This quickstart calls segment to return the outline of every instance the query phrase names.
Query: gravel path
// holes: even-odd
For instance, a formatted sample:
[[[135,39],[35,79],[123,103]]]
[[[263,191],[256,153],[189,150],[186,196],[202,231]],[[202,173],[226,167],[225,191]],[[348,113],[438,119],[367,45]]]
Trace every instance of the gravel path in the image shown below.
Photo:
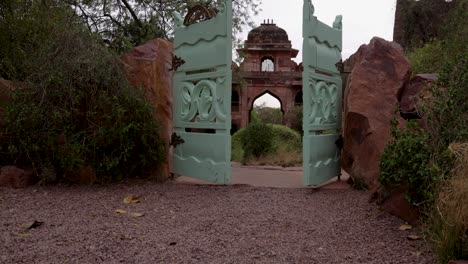
[[[108,186],[72,187],[61,186],[16,190],[0,188],[0,263],[197,263],[434,263],[423,241],[410,241],[406,237],[416,231],[400,231],[399,227],[404,222],[381,211],[374,205],[367,203],[367,193],[351,190],[277,189],[242,186],[199,186],[168,183],[160,185],[149,182],[133,182]],[[129,194],[141,195],[139,204],[124,204],[123,199]],[[38,227],[27,230],[22,226],[36,220],[44,223]],[[142,217],[132,217],[133,212],[144,213]],[[125,214],[115,213],[117,209],[127,210]]]

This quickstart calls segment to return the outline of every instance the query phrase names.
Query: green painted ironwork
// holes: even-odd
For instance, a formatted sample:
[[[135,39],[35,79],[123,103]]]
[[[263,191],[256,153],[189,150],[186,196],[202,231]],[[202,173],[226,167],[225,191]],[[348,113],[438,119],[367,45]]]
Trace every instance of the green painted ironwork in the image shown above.
[[[332,28],[321,22],[314,15],[314,7],[310,0],[304,0],[303,13],[303,103],[303,129],[304,133],[303,140],[303,178],[305,186],[322,184],[331,178],[340,174],[340,153],[335,143],[340,136],[342,100],[342,80],[336,65],[341,61],[342,39],[342,16],[337,16]]]
[[[185,26],[180,15],[175,13],[176,27],[174,41],[175,56],[178,67],[174,67],[173,92],[174,96],[173,109],[174,132],[182,139],[184,143],[175,146],[173,154],[173,173],[216,183],[227,184],[231,183],[231,170],[230,166],[231,152],[231,97],[232,75],[231,71],[232,57],[232,0],[226,0],[223,6],[217,15],[209,19]]]

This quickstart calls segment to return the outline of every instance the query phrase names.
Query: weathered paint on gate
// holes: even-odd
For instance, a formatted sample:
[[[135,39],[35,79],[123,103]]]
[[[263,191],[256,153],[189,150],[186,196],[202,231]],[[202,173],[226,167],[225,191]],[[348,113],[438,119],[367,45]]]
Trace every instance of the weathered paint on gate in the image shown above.
[[[341,61],[342,39],[342,16],[337,16],[332,28],[321,22],[314,15],[314,7],[310,0],[304,0],[303,13],[303,111],[303,178],[305,186],[322,184],[331,178],[340,174],[340,154],[335,142],[340,137],[342,102],[342,80],[336,65]]]
[[[173,172],[176,174],[195,178],[216,183],[229,184],[231,180],[231,170],[230,166],[231,152],[231,138],[230,134],[231,122],[231,97],[232,75],[231,69],[232,59],[232,0],[226,0],[224,5],[215,17],[194,24],[184,25],[180,16],[175,30],[174,45],[176,59],[173,65],[175,71],[173,88],[174,100],[173,104],[175,137],[180,137],[182,143],[175,145],[173,155]]]

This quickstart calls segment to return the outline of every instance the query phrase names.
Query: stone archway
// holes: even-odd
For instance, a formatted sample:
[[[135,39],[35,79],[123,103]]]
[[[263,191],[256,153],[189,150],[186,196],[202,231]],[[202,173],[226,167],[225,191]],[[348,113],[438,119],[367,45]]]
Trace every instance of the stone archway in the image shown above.
[[[281,117],[280,124],[284,124],[285,118],[284,104],[281,100],[281,98],[280,98],[273,93],[268,90],[267,90],[262,93],[258,95],[251,101],[249,115],[249,124],[251,120],[250,119],[252,112],[253,111],[254,111],[255,106],[255,102],[259,99],[266,95],[269,95],[274,98],[278,101],[280,105]]]

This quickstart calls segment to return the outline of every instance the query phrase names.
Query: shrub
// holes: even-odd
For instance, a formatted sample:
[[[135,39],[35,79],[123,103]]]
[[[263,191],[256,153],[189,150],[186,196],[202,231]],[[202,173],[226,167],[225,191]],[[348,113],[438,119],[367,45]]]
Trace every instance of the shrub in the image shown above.
[[[272,132],[271,137],[273,143],[270,151],[259,157],[255,157],[252,155],[245,155],[241,139],[247,136],[247,128],[237,131],[232,137],[232,160],[237,161],[241,161],[245,164],[254,165],[273,165],[287,167],[301,165],[302,161],[302,149],[301,136],[293,130],[285,126],[279,125],[267,124],[266,126],[271,128]]]
[[[292,129],[293,129],[298,132],[302,135],[303,133],[303,106],[301,105],[299,105],[294,107],[291,117],[292,117],[291,119]]]
[[[231,140],[232,152],[231,150],[232,156],[231,160],[232,159],[234,161],[238,161],[238,162],[242,161],[244,155],[244,151],[242,147],[242,137],[244,136],[246,128],[243,128],[234,133]]]
[[[268,107],[264,104],[259,106],[255,106],[252,112],[252,119],[253,121],[256,116],[258,122],[259,121],[266,124],[282,124],[283,118],[283,114],[280,108],[274,108]]]
[[[401,130],[397,128],[397,122],[395,118],[392,124],[392,135],[395,139],[388,143],[380,159],[380,171],[379,182],[388,190],[396,189],[403,186],[407,191],[407,197],[411,203],[417,206],[430,203],[434,200],[434,189],[438,181],[439,173],[436,168],[431,165],[431,153],[427,144],[428,136],[426,132],[414,121],[410,121],[405,128]]]
[[[21,167],[33,167],[37,172],[42,174],[44,182],[71,180],[83,166],[91,166],[95,168],[99,181],[118,180],[124,177],[138,175],[154,170],[164,156],[163,146],[157,132],[159,127],[153,118],[153,110],[143,96],[142,92],[131,87],[128,83],[119,61],[79,23],[66,15],[68,8],[60,6],[42,6],[34,1],[38,5],[37,16],[18,15],[10,18],[11,25],[21,25],[23,20],[33,20],[15,40],[20,48],[23,42],[33,41],[32,45],[23,51],[28,55],[17,64],[13,63],[1,73],[26,83],[25,88],[15,91],[6,110],[4,124],[0,129],[0,165],[12,164]],[[48,24],[47,38],[28,39],[28,31],[35,32],[44,24]],[[8,27],[5,20],[0,19],[0,28]],[[16,69],[22,68],[21,75]]]
[[[418,73],[435,73],[441,71],[443,66],[456,60],[458,55],[468,52],[467,44],[468,38],[468,28],[465,21],[468,21],[468,0],[459,0],[451,4],[454,6],[446,16],[444,15],[443,23],[424,23],[423,20],[431,20],[435,18],[439,19],[443,17],[433,16],[440,11],[431,7],[435,3],[425,3],[428,1],[412,2],[413,7],[408,10],[408,17],[415,16],[418,12],[422,14],[407,21],[410,23],[415,19],[420,19],[420,25],[424,25],[423,29],[430,29],[435,32],[421,43],[414,43],[416,47],[406,55],[412,64],[413,72]],[[410,39],[412,30],[417,30],[421,28],[411,24],[406,26]]]
[[[246,129],[244,133],[242,134],[241,141],[244,152],[244,160],[252,157],[258,158],[265,155],[269,153],[273,150],[273,132],[272,127],[262,123],[251,123]]]

